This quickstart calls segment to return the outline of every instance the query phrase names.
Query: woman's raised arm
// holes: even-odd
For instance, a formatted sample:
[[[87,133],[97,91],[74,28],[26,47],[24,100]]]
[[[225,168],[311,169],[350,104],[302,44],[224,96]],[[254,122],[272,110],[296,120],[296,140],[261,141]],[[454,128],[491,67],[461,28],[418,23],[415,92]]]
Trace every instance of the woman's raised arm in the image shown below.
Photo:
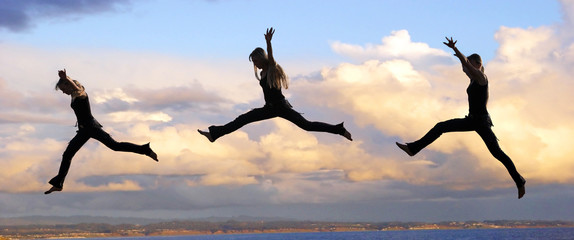
[[[265,31],[267,32],[264,34],[267,46],[267,50],[269,63],[273,67],[276,63],[273,56],[272,47],[271,43],[272,37],[275,31],[273,28],[269,28]]]

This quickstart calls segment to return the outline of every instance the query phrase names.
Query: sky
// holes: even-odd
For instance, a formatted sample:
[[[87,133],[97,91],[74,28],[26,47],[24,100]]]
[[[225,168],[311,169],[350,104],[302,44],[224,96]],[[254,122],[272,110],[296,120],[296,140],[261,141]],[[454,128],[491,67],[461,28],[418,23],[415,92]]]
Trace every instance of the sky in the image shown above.
[[[571,67],[574,63],[574,1],[520,0],[496,1],[352,1],[172,0],[30,1],[0,0],[0,217],[80,215],[174,219],[241,216],[278,217],[305,220],[358,221],[449,221],[514,219],[521,220],[574,220],[574,147],[574,112]],[[489,109],[500,144],[527,181],[525,198],[518,200],[516,188],[503,165],[493,157],[475,132],[445,134],[413,158],[396,148],[395,142],[411,142],[421,137],[438,122],[467,115],[468,107],[465,89],[469,83],[451,49],[442,44],[446,36],[454,38],[463,54],[479,53],[483,58],[490,89]],[[243,113],[265,104],[248,55],[255,47],[265,47],[264,32],[269,26],[277,29],[272,39],[274,56],[290,77],[290,88],[282,90],[296,110],[309,120],[337,124],[342,122],[353,135],[352,143],[339,135],[305,131],[280,118],[250,124],[211,143],[196,130],[227,123]],[[44,196],[50,178],[56,175],[66,143],[76,134],[75,119],[68,96],[54,90],[60,68],[86,86],[94,116],[116,140],[143,144],[149,142],[159,156],[159,163],[141,155],[111,151],[93,138],[75,155],[63,191]]]

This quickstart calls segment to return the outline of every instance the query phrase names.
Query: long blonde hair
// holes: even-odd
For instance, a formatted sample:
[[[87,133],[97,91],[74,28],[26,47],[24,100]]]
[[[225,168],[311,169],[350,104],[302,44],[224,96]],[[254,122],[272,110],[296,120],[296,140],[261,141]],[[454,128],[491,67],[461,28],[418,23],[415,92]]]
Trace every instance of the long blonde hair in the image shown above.
[[[268,66],[267,75],[267,83],[270,88],[280,89],[282,88],[288,89],[288,78],[284,71],[280,65],[275,63],[274,66]],[[262,48],[259,47],[252,51],[252,52],[249,56],[250,62],[254,58],[262,59],[269,63],[268,57],[266,53]],[[257,67],[254,63],[254,71],[256,77],[260,82],[261,80],[258,74]]]

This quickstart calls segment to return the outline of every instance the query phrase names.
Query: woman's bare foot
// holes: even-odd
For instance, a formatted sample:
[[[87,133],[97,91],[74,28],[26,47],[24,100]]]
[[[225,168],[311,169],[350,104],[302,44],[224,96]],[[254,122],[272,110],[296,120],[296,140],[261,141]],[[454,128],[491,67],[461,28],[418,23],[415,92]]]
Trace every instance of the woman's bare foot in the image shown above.
[[[351,134],[351,133],[346,130],[345,131],[343,135],[344,137],[351,141],[353,141]]]
[[[342,129],[343,131],[343,133],[341,135],[345,137],[347,139],[351,141],[353,141],[352,138],[351,133],[346,130],[344,126],[344,122],[341,123],[336,125],[336,127]]]
[[[210,142],[214,142],[213,138],[211,136],[210,132],[203,131],[198,129],[197,131],[202,135],[206,137]]]
[[[157,162],[159,162],[158,158],[156,153],[152,150],[149,156],[150,157]]]
[[[521,199],[525,194],[525,187],[524,185],[518,188],[518,199]]]
[[[526,180],[522,177],[521,176],[522,184],[521,186],[518,186],[518,199],[521,199],[525,194],[525,186]]]
[[[149,152],[146,155],[148,156],[157,162],[159,162],[157,154],[151,149],[150,144],[151,143],[148,143],[144,145],[148,148]]]
[[[405,152],[410,156],[414,156],[414,155],[410,150],[406,144],[403,144],[396,142],[396,144],[399,148]]]
[[[63,189],[63,188],[52,186],[54,187],[52,187],[47,191],[43,193],[45,194],[49,194],[55,191],[62,191]]]

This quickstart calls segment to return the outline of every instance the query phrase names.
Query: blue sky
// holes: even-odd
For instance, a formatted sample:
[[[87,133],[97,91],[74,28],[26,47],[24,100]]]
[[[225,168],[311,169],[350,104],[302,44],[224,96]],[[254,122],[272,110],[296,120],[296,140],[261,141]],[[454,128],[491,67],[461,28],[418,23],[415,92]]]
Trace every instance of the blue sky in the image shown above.
[[[153,1],[0,1],[0,67],[0,158],[6,171],[0,177],[1,216],[50,215],[95,215],[180,218],[247,215],[317,220],[390,221],[427,221],[504,219],[573,219],[574,210],[570,205],[574,197],[574,178],[570,144],[574,139],[570,71],[574,58],[571,27],[574,22],[574,4],[570,1],[411,1]],[[437,122],[466,115],[467,107],[465,90],[467,81],[450,49],[442,44],[445,36],[454,36],[462,53],[481,53],[491,83],[489,107],[501,145],[528,181],[526,198],[517,201],[514,186],[503,166],[493,158],[475,133],[447,134],[412,159],[396,148],[394,141],[415,141]],[[263,106],[263,98],[247,56],[256,47],[264,47],[264,34],[267,27],[277,28],[273,40],[275,58],[290,76],[291,87],[283,93],[307,119],[332,123],[344,122],[355,138],[352,143],[336,135],[306,132],[279,118],[252,124],[211,144],[195,131],[213,124],[223,124],[252,108]],[[137,155],[113,152],[93,139],[75,156],[64,192],[46,196],[41,193],[49,187],[46,182],[56,173],[62,151],[75,133],[75,119],[67,96],[53,90],[58,70],[64,68],[87,87],[94,115],[118,141],[150,142],[160,157],[159,164]]]
[[[497,45],[492,36],[501,26],[525,28],[553,24],[560,21],[560,7],[557,1],[535,1],[485,1],[475,4],[458,1],[363,1],[359,4],[348,1],[330,1],[328,5],[321,1],[277,1],[269,3],[265,1],[145,1],[132,2],[120,1],[114,5],[115,10],[87,15],[81,12],[67,11],[30,19],[29,27],[16,32],[3,30],[3,41],[14,41],[24,44],[49,47],[115,48],[125,51],[145,51],[179,55],[187,57],[228,58],[232,57],[243,58],[250,49],[261,44],[261,30],[271,26],[279,30],[276,41],[282,48],[276,49],[287,57],[311,56],[319,58],[337,57],[328,46],[331,41],[339,41],[360,45],[378,43],[381,38],[393,31],[407,29],[413,40],[428,43],[431,47],[442,48],[443,36],[453,36],[482,54],[488,59],[493,55]]]

